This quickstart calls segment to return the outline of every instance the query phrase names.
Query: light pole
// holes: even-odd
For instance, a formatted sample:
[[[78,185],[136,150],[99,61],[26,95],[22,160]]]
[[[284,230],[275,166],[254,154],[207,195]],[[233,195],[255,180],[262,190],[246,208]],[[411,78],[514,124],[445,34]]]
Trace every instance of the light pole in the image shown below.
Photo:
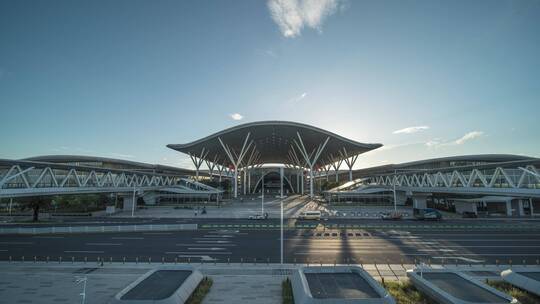
[[[261,193],[262,191],[261,200],[261,216],[264,216],[264,170],[260,170],[262,171],[262,180]]]
[[[281,213],[280,232],[280,262],[282,265],[284,261],[283,260],[283,198],[281,198],[280,201]]]
[[[394,211],[397,212],[397,205],[396,188],[396,181],[397,169],[394,170],[393,187],[394,204]]]

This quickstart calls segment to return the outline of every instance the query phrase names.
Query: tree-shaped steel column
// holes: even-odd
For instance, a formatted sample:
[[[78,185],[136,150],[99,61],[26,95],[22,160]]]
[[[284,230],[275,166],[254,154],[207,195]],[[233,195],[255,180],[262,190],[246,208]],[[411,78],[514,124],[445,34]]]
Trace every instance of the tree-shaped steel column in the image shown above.
[[[295,145],[303,157],[305,161],[309,168],[310,180],[310,198],[314,198],[313,183],[313,169],[319,157],[324,149],[330,138],[331,137],[327,137],[326,140],[315,149],[309,153],[307,151],[304,145],[302,138],[298,131],[297,133],[298,141],[294,140]]]

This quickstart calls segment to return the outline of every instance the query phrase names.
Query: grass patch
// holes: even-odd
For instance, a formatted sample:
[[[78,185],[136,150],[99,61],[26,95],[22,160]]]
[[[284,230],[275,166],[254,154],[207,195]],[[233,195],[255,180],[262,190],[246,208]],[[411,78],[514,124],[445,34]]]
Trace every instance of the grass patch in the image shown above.
[[[414,286],[410,281],[399,282],[395,281],[391,281],[389,282],[385,282],[383,286],[390,294],[395,299],[398,304],[435,304],[437,303],[428,298],[422,293],[417,289]]]
[[[206,295],[209,291],[213,283],[212,279],[208,277],[204,277],[191,295],[186,302],[186,304],[198,304],[202,303],[203,300]]]
[[[514,286],[507,282],[501,281],[487,281],[486,283],[492,287],[509,295],[517,299],[520,303],[525,304],[533,304],[540,303],[540,297]]]
[[[291,282],[289,278],[286,278],[282,283],[282,303],[285,304],[294,304],[294,299],[293,295],[292,286]]]

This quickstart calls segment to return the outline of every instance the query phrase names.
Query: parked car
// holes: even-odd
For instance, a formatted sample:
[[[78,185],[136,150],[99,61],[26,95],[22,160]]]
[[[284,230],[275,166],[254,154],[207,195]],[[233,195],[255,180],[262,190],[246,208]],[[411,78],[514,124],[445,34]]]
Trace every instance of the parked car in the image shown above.
[[[478,217],[477,213],[469,211],[466,211],[462,212],[462,217],[465,218],[476,218]]]
[[[401,213],[397,211],[392,211],[390,212],[381,212],[380,214],[380,218],[384,220],[399,220],[403,217]]]
[[[263,215],[259,214],[251,215],[249,217],[250,220],[264,220],[268,218],[268,213],[266,213]]]
[[[442,218],[442,213],[436,209],[430,208],[421,209],[415,208],[413,211],[414,218],[420,220],[441,220]]]

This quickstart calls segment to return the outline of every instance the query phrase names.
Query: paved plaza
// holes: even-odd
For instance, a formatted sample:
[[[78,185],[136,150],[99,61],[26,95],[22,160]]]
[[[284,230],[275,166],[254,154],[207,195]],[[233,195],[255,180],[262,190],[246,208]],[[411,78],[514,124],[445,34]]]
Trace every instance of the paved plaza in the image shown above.
[[[75,263],[65,262],[61,263],[5,262],[0,262],[0,270],[2,274],[0,281],[0,303],[39,303],[46,304],[75,303],[80,301],[83,285],[76,282],[78,278],[87,278],[86,295],[86,303],[93,304],[107,303],[111,299],[121,290],[140,276],[155,267],[164,265],[160,263],[125,263]],[[281,282],[301,265],[285,264],[256,264],[250,263],[236,264],[191,264],[201,271],[204,275],[213,278],[213,285],[210,292],[205,298],[203,303],[281,303]],[[480,280],[491,279],[496,279],[501,271],[510,267],[516,270],[523,269],[536,269],[538,265],[522,265],[518,266],[504,265],[478,265],[474,266],[462,265],[458,266],[452,265],[424,265],[421,267],[439,269],[444,268],[461,271]],[[407,280],[406,270],[415,267],[410,264],[366,264],[361,266],[377,280],[393,281],[398,280]],[[166,266],[173,267],[177,264],[167,263]]]

